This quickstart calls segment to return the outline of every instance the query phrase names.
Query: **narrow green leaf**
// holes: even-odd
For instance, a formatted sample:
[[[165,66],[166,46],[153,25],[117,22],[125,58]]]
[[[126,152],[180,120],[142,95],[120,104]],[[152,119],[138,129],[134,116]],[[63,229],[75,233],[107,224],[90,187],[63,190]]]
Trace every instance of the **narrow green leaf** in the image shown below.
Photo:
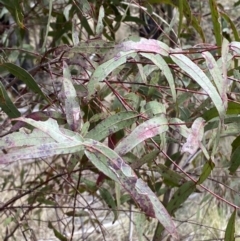
[[[175,101],[176,103],[176,94],[175,83],[173,77],[173,76],[170,69],[164,59],[159,55],[152,54],[146,53],[141,53],[141,55],[150,60],[162,71],[166,78],[170,87],[174,103]]]
[[[93,164],[95,166],[102,172],[116,182],[119,182],[118,177],[112,170],[109,166],[110,164],[111,158],[116,158],[116,156],[114,152],[113,154],[111,149],[106,147],[105,145],[94,140],[88,139],[86,139],[84,143],[85,143],[85,153],[86,155]]]
[[[173,170],[172,170],[168,167],[162,164],[159,164],[157,167],[158,172],[160,173],[163,178],[165,183],[172,186],[180,186],[185,180],[185,178],[181,175]]]
[[[3,222],[4,227],[8,226],[12,223],[10,222],[14,222],[17,220],[13,217],[9,216],[10,217],[6,217]]]
[[[166,118],[164,117],[155,117],[143,123],[138,126],[125,138],[119,143],[115,149],[116,152],[120,155],[124,155],[140,143],[147,139],[167,131],[168,129],[168,123]]]
[[[191,8],[189,4],[189,1],[187,0],[182,0],[183,2],[183,11],[185,18],[186,16],[187,22],[187,23],[192,25],[193,27],[201,37],[203,41],[204,42],[205,42],[205,38],[203,30],[201,26],[197,17],[195,17],[191,10]],[[171,0],[171,2],[177,2],[178,7],[180,3],[179,3],[180,1]]]
[[[99,13],[98,20],[96,28],[96,34],[98,35],[102,34],[104,28],[103,19],[105,15],[104,6],[103,8],[102,4],[99,10]]]
[[[104,139],[110,135],[117,132],[118,131],[127,127],[131,126],[134,122],[138,116],[139,115],[135,112],[128,111],[126,112],[120,112],[107,118],[98,124],[97,126],[87,133],[85,137],[87,138],[94,139],[98,141],[100,141]]]
[[[49,99],[48,98],[41,90],[34,79],[27,71],[20,67],[14,64],[10,63],[1,63],[0,66],[1,67],[6,69],[12,74],[20,80],[24,82],[27,86],[29,89],[43,97],[46,100],[50,103]]]
[[[19,1],[12,1],[6,0],[2,0],[0,1],[4,6],[5,7],[6,7],[13,17],[19,28],[20,28],[24,29],[25,27],[23,21],[24,19],[22,6]]]
[[[99,189],[101,197],[105,202],[112,210],[114,214],[114,219],[113,223],[117,220],[118,216],[118,213],[116,207],[117,209],[116,203],[113,198],[112,194],[105,188],[102,187]]]
[[[159,151],[157,150],[150,152],[145,155],[139,159],[137,159],[135,158],[134,162],[131,163],[132,170],[133,169],[137,169],[141,167],[143,165],[147,163],[149,163],[153,162],[155,158],[159,155]],[[125,160],[125,155],[124,158]]]
[[[69,3],[63,10],[63,14],[67,21],[69,21],[70,16],[71,18],[70,14],[69,14],[72,7],[71,3],[70,5]]]
[[[89,98],[94,94],[96,90],[95,85],[101,81],[102,81],[115,69],[126,62],[128,56],[129,57],[134,57],[135,54],[134,51],[129,51],[127,52],[120,52],[117,54],[119,55],[112,59],[111,59],[99,66],[97,68],[92,75],[87,87],[88,87],[88,98]]]
[[[81,116],[81,112],[76,91],[73,85],[73,84],[69,68],[66,63],[67,62],[63,62],[63,81],[62,96],[64,103],[66,116],[67,122],[72,130],[75,131],[79,130],[81,127],[81,120],[82,120]]]
[[[52,229],[56,238],[57,238],[61,241],[68,241],[68,238],[67,238],[56,229],[54,227],[50,221],[48,223],[48,228]]]
[[[138,204],[141,208],[148,216],[157,218],[171,235],[174,237],[177,237],[176,229],[173,222],[171,218],[164,207],[159,200],[146,183],[139,179],[130,166],[126,164],[122,158],[114,151],[107,147],[101,143],[94,140],[84,140],[85,152],[86,154],[96,167],[100,169],[103,173],[119,183],[129,192],[132,197]]]
[[[77,211],[73,212],[75,211],[69,211],[64,214],[71,217],[75,216],[73,217],[85,217],[83,216],[88,217],[89,216],[89,212],[82,210]]]
[[[135,213],[134,216],[134,220],[136,231],[137,236],[138,238],[137,240],[141,241],[145,240],[144,235],[144,227],[146,223],[147,220],[145,215],[142,213]]]
[[[208,177],[213,169],[214,169],[215,165],[211,160],[210,160],[206,162],[203,167],[202,172],[197,183],[198,184],[202,184]]]
[[[216,107],[218,111],[221,118],[223,118],[225,114],[225,111],[224,104],[221,98],[216,89],[208,78],[202,70],[186,56],[182,54],[174,54],[174,53],[170,55],[173,61],[183,70],[188,74],[189,74],[191,78],[199,84],[207,93],[212,100]]]
[[[166,114],[166,106],[163,104],[157,101],[151,101],[147,102],[145,106],[146,114],[148,114],[149,117],[151,117],[162,114]]]
[[[240,136],[236,137],[236,139],[232,142],[231,147],[232,145],[232,154],[240,145]]]
[[[21,116],[21,114],[11,100],[8,95],[1,81],[0,84],[0,106],[3,111],[8,115],[8,117],[12,118],[16,118]]]
[[[86,16],[85,15],[81,15],[80,20],[81,24],[88,34],[89,35],[94,35],[93,31]],[[86,2],[88,1],[84,0],[82,0]],[[86,13],[85,11],[84,13]]]
[[[185,0],[180,0],[182,1],[176,0],[148,0],[149,3],[159,3],[163,4],[163,3],[172,5],[178,8],[179,8],[180,14],[180,18],[181,16],[181,12],[183,13],[186,19],[187,24],[191,24],[193,27],[201,37],[203,41],[204,42],[205,42],[205,38],[204,33],[202,29],[198,19],[194,15],[191,10],[189,3],[189,1]],[[180,10],[183,9],[183,11]]]
[[[227,99],[226,93],[226,89],[225,87],[223,78],[222,73],[221,73],[216,61],[215,61],[214,57],[210,53],[206,51],[207,52],[203,52],[202,55],[205,59],[207,67],[209,71],[212,76],[214,82],[222,99],[225,95],[225,102]]]
[[[236,171],[240,165],[240,146],[238,146],[231,155],[230,165],[229,169],[231,175],[232,174],[235,172],[236,172]]]
[[[209,0],[209,2],[211,13],[213,26],[214,36],[215,36],[217,45],[220,46],[222,45],[222,31],[220,23],[220,18],[218,10],[218,8],[216,0]]]
[[[214,157],[214,155],[218,154],[219,145],[220,139],[221,129],[223,129],[226,127],[224,125],[224,128],[222,128],[222,123],[223,122],[219,121],[217,130],[216,131],[216,135],[214,136],[213,134],[212,138],[213,136],[213,146],[211,154],[212,157]],[[207,159],[208,161],[208,158]]]
[[[178,32],[178,36],[182,35],[181,34],[182,28],[183,19],[184,15],[184,10],[183,1],[179,1],[178,9],[179,13],[179,17]]]
[[[49,11],[47,17],[48,15],[48,20],[47,22],[45,35],[42,47],[42,52],[44,52],[46,48],[47,38],[48,40],[48,35],[50,28],[50,23],[52,16],[53,0],[49,0]]]
[[[240,113],[240,104],[235,102],[230,102],[229,101],[228,106],[226,113],[228,115],[233,115],[238,116]],[[218,117],[218,112],[216,108],[214,108],[216,107],[212,108],[204,112],[202,116],[206,121],[212,120],[213,118]]]
[[[236,211],[235,209],[231,216],[228,222],[227,227],[225,233],[224,241],[235,241],[235,223],[236,215]]]
[[[18,27],[19,27],[23,29],[25,28],[23,21],[24,20],[23,15],[23,13],[20,7],[16,7],[14,13],[16,21],[18,25]],[[17,1],[14,2],[17,3]]]
[[[32,133],[28,134],[23,132],[15,132],[1,138],[0,139],[0,149],[6,149],[20,147],[37,145],[43,143],[55,142],[54,141],[54,139],[50,137],[45,133],[40,131],[41,130],[34,129]]]
[[[189,181],[190,182],[186,182],[175,192],[170,201],[167,205],[167,209],[172,216],[176,210],[177,211],[181,204],[185,202],[190,195],[196,190],[196,186],[193,182]],[[156,228],[153,240],[161,240],[162,237],[163,227],[161,223],[158,223],[157,228]]]
[[[79,140],[78,144],[77,142],[73,143],[69,142],[57,143],[49,143],[31,146],[28,146],[25,148],[14,150],[6,154],[2,154],[0,157],[0,164],[7,164],[21,160],[26,160],[31,159],[42,158],[51,157],[55,155],[60,155],[79,152],[83,150],[82,144]],[[24,161],[25,164],[28,161]],[[32,160],[29,161],[32,162]]]
[[[70,49],[69,48],[69,53],[75,53],[96,54],[102,55],[106,54],[106,52],[112,49],[114,49],[115,44],[112,42],[107,42],[103,40],[99,40],[99,38],[96,42],[96,40],[90,40],[87,42],[80,42],[78,46],[75,46]]]
[[[58,204],[54,201],[50,200],[43,196],[40,196],[36,198],[36,201],[42,204],[53,206],[57,205]]]
[[[178,189],[173,195],[171,199],[167,205],[167,210],[172,214],[179,208],[181,204],[185,202],[188,197],[196,190],[196,186],[193,182],[189,181],[187,182],[186,182],[181,186]]]
[[[12,151],[0,156],[0,163],[3,164],[14,162],[20,159],[28,159],[46,157],[50,157],[54,155],[61,154],[75,153],[83,150],[82,142],[82,138],[79,134],[66,129],[60,129],[56,121],[51,119],[47,121],[36,121],[29,118],[24,118],[13,119],[25,122],[37,128],[43,132],[35,131],[27,135],[27,140],[35,139],[33,143],[29,142],[26,145],[26,140],[23,140],[24,135],[20,133],[15,133],[11,135],[12,144],[9,145],[7,137],[1,140],[1,144],[10,148],[17,147],[14,145],[23,146],[23,148],[18,149],[14,148]],[[49,139],[52,138],[53,140]],[[48,141],[50,142],[43,142]]]
[[[67,135],[64,133],[64,129],[60,129],[58,124],[56,120],[50,118],[46,121],[36,121],[32,119],[28,118],[20,117],[20,118],[13,119],[15,120],[22,121],[31,125],[45,133],[50,137],[54,139],[57,142],[73,142],[76,140],[75,137],[80,138],[81,141],[81,136],[74,132],[69,131],[71,130],[65,130],[69,133]],[[69,135],[71,132],[73,136]]]
[[[219,13],[221,16],[222,17],[227,21],[225,22],[228,22],[233,32],[234,38],[236,41],[240,41],[240,39],[239,35],[238,30],[234,23],[228,15],[229,14],[227,14],[222,11],[219,12]]]

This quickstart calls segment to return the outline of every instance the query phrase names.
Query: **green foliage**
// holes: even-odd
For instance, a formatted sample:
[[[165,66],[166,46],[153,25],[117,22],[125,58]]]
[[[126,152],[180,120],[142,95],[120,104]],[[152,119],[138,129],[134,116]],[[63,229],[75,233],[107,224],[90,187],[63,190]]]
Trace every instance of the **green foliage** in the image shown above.
[[[107,240],[103,230],[104,215],[112,214],[110,222],[117,223],[126,210],[131,213],[140,212],[134,217],[137,237],[144,241],[144,225],[154,226],[152,234],[153,240],[165,240],[167,234],[176,240],[185,240],[183,231],[177,223],[179,214],[193,197],[199,198],[199,203],[193,209],[199,213],[211,197],[221,206],[219,213],[234,207],[231,217],[224,219],[226,229],[225,234],[216,237],[227,240],[233,240],[237,234],[235,228],[238,200],[233,198],[234,184],[229,177],[238,178],[240,148],[239,127],[239,69],[237,65],[240,51],[240,45],[237,27],[229,14],[214,0],[208,1],[214,37],[206,43],[207,35],[201,24],[201,17],[196,17],[194,7],[189,1],[146,1],[142,6],[118,0],[112,1],[40,1],[35,3],[25,0],[20,3],[16,1],[0,1],[2,8],[0,15],[15,23],[4,29],[1,39],[1,51],[0,73],[2,80],[0,87],[1,126],[0,130],[1,166],[5,167],[1,174],[1,190],[22,190],[3,199],[0,209],[4,214],[1,218],[6,230],[1,230],[3,239],[8,240],[8,232],[13,239],[22,235],[18,223],[24,219],[27,228],[37,234],[37,228],[26,222],[36,216],[41,224],[43,210],[57,210],[58,225],[51,219],[47,218],[48,228],[60,240],[73,240],[77,229],[94,228],[95,235],[101,230],[101,240]],[[122,30],[123,26],[130,24],[132,29],[145,24],[137,13],[140,9],[152,18],[159,29],[164,28],[158,40],[129,36],[117,43],[117,32]],[[177,12],[180,21],[176,21],[175,16],[170,20],[161,16],[159,11],[153,11],[160,2],[163,8]],[[191,46],[189,39],[192,32],[196,33],[195,46]],[[232,31],[226,38],[223,23]],[[221,146],[227,138],[226,148],[229,154],[224,153]],[[97,199],[102,207],[95,207],[91,199]],[[96,212],[101,208],[107,210],[105,214]],[[188,213],[184,212],[184,220],[190,219]],[[19,161],[21,166],[13,171]],[[201,234],[194,230],[196,238]],[[213,238],[207,232],[205,238]],[[23,66],[28,62],[32,67]],[[224,194],[220,193],[219,189],[224,189]],[[151,218],[158,221],[155,225]],[[22,206],[17,206],[20,200]]]

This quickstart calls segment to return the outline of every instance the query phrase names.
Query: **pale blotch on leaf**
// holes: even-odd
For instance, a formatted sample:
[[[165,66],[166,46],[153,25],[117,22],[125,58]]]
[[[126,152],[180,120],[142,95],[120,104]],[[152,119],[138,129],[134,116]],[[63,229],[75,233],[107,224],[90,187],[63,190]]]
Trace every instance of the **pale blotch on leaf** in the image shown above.
[[[205,121],[203,118],[199,117],[193,123],[191,129],[191,131],[187,138],[186,142],[183,146],[181,151],[182,153],[187,152],[193,155],[200,147],[201,142],[204,134],[204,129]]]

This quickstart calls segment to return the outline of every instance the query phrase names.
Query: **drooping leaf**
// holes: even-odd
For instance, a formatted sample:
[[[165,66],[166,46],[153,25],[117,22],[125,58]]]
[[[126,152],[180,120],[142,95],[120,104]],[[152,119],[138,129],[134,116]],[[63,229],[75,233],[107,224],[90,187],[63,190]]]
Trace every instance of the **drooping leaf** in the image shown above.
[[[155,117],[145,122],[144,122],[137,127],[125,138],[121,141],[120,142],[115,149],[116,152],[120,155],[124,155],[140,143],[145,140],[167,131],[168,129],[168,123],[166,118],[164,117]]]
[[[126,41],[115,46],[115,48],[111,51],[108,52],[105,57],[105,60],[108,60],[114,58],[118,58],[120,52],[127,52],[132,51],[137,52],[141,51],[145,53],[147,52],[159,54],[164,56],[168,56],[169,54],[169,48],[165,43],[152,39],[137,38],[136,40],[132,40]]]
[[[95,85],[106,78],[112,71],[118,67],[126,62],[128,56],[129,57],[134,57],[135,54],[133,50],[132,51],[124,52],[119,52],[118,55],[99,66],[97,68],[92,75],[87,87],[88,87],[88,98],[89,98],[94,94],[96,90]]]
[[[176,94],[175,83],[173,77],[173,76],[170,69],[164,59],[159,55],[145,53],[141,53],[141,55],[147,58],[153,62],[156,66],[158,66],[161,71],[162,71],[166,78],[170,87],[174,103],[175,101],[176,103]]]
[[[35,127],[40,130],[25,135],[20,132],[11,134],[11,143],[9,143],[8,136],[1,138],[1,144],[4,148],[13,149],[6,154],[0,155],[0,163],[5,164],[17,161],[20,159],[24,160],[29,159],[37,158],[50,157],[59,154],[63,154],[74,153],[79,152],[83,150],[82,143],[82,138],[79,134],[66,129],[60,129],[56,121],[51,119],[47,121],[36,121],[32,119],[28,118],[21,117],[16,120],[25,122]],[[25,142],[28,140],[35,139],[33,142]],[[27,139],[24,139],[24,135]]]
[[[20,147],[37,145],[43,143],[54,142],[54,139],[50,137],[45,133],[39,130],[35,129],[31,134],[29,134],[22,132],[15,132],[1,138],[0,141],[0,149],[6,149]]]
[[[63,128],[62,130],[60,129],[58,123],[57,125],[57,121],[50,118],[46,121],[36,121],[32,119],[28,118],[20,117],[20,118],[13,119],[15,120],[22,121],[31,125],[45,133],[50,137],[52,138],[57,142],[65,142],[70,141],[68,142],[74,141],[74,137],[73,139],[71,136],[67,135],[63,132]],[[79,137],[79,135],[78,134],[69,130],[65,130],[69,133],[73,133],[73,137],[74,135]]]
[[[128,111],[126,112],[120,112],[107,118],[98,124],[97,126],[87,133],[85,137],[87,138],[94,139],[98,141],[100,141],[112,134],[115,133],[120,130],[130,126],[131,125],[132,125],[138,116],[138,114],[134,112]]]
[[[26,84],[29,89],[43,97],[46,100],[50,103],[50,101],[48,97],[44,94],[37,84],[35,80],[27,71],[20,67],[12,63],[8,63],[6,62],[0,64],[0,68],[2,68],[6,69],[13,75]]]
[[[83,145],[85,146],[85,153],[94,165],[101,171],[112,179],[118,182],[129,192],[132,197],[141,208],[148,216],[157,218],[171,235],[174,237],[177,237],[176,229],[173,222],[164,207],[155,195],[147,185],[146,183],[139,179],[130,166],[126,164],[122,158],[114,151],[102,144],[94,140],[85,140]]]
[[[16,118],[21,116],[21,114],[11,100],[8,95],[1,81],[0,84],[0,106],[3,111],[8,115],[8,117],[12,118]]]
[[[82,144],[79,140],[79,142],[71,143],[68,142],[58,143],[53,142],[31,146],[27,146],[27,147],[11,151],[9,153],[1,155],[0,158],[0,164],[7,164],[15,162],[21,160],[26,160],[30,159],[29,162],[32,162],[32,159],[41,158],[51,157],[55,155],[60,155],[79,152],[83,150]],[[22,162],[26,163],[29,161],[24,161]]]
[[[236,215],[236,211],[235,209],[231,216],[228,222],[227,227],[225,233],[224,241],[235,241],[235,223]]]
[[[183,70],[195,81],[203,88],[212,100],[218,111],[221,118],[223,118],[225,114],[225,110],[223,101],[215,88],[209,79],[201,69],[187,57],[185,55],[181,54],[174,54],[173,50],[173,54],[170,55],[173,61]]]

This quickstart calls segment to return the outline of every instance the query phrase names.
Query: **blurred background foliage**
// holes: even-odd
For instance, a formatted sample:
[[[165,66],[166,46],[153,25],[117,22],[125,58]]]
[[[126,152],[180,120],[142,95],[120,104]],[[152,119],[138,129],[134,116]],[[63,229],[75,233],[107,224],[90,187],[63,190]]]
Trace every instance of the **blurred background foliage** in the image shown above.
[[[175,222],[180,240],[239,240],[239,230],[234,228],[234,223],[239,224],[238,212],[239,200],[238,170],[240,153],[239,132],[239,116],[240,112],[238,50],[226,56],[225,65],[229,82],[226,92],[228,105],[224,118],[219,119],[219,114],[212,101],[197,81],[192,78],[168,56],[164,58],[175,80],[176,99],[166,77],[153,62],[143,56],[129,58],[121,65],[116,67],[107,78],[107,82],[103,81],[97,84],[94,94],[89,98],[89,81],[93,75],[106,61],[112,58],[111,52],[117,44],[136,36],[158,40],[188,57],[210,77],[210,72],[201,53],[208,51],[217,62],[222,56],[228,43],[239,41],[239,1],[231,1],[143,0],[139,1],[103,0],[50,0],[46,1],[32,0],[0,0],[0,104],[1,110],[0,114],[1,156],[6,155],[10,150],[2,147],[2,141],[12,133],[20,132],[31,133],[32,127],[10,119],[22,116],[42,121],[52,118],[57,121],[59,126],[71,130],[68,120],[68,112],[62,95],[63,77],[70,76],[80,106],[82,122],[74,131],[89,138],[100,140],[107,146],[112,149],[141,123],[156,116],[166,116],[170,123],[168,131],[142,142],[124,157],[124,161],[130,165],[139,177],[143,179],[165,206]],[[145,216],[123,187],[106,176],[83,154],[75,153],[27,161],[20,161],[1,166],[0,228],[2,240],[173,240],[156,220]],[[205,120],[202,143],[209,157],[200,148],[193,156],[181,151],[186,139],[182,134],[199,116]],[[107,126],[111,124],[111,117],[124,111],[135,112],[138,117],[131,122],[117,123],[116,131],[103,135],[101,123]],[[219,75],[225,73],[220,62]],[[212,79],[213,86],[218,87]]]

